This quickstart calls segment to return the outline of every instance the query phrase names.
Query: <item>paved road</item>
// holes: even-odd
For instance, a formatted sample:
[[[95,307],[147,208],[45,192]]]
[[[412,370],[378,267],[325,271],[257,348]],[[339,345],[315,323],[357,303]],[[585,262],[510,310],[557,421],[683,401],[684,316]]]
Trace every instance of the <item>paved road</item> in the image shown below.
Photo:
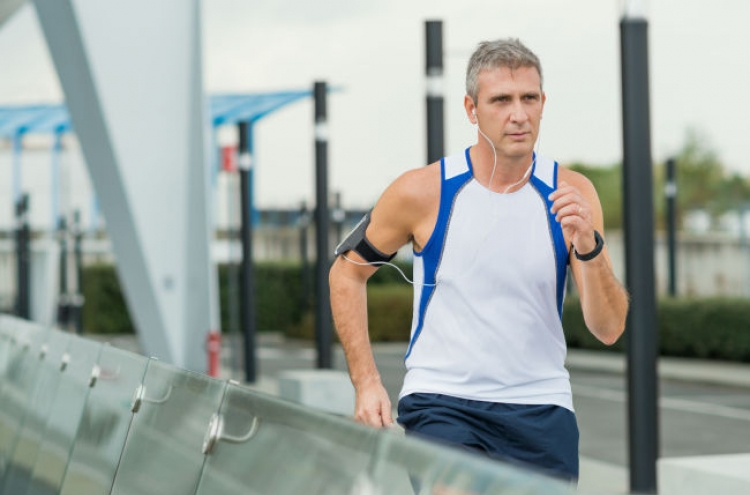
[[[660,457],[672,457],[750,452],[750,390],[744,388],[660,380]],[[627,398],[625,378],[621,375],[572,370],[571,377],[575,403],[581,431],[581,454],[622,466],[628,465],[627,440]]]

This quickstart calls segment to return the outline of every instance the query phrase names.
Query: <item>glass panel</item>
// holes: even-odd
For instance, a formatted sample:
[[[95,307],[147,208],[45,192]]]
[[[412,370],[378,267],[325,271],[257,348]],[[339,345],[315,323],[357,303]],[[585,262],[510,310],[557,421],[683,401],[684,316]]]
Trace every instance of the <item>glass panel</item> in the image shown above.
[[[152,361],[145,376],[143,398],[135,415],[124,449],[111,494],[117,495],[132,494],[136,495],[191,494],[195,492],[204,460],[202,449],[203,439],[211,418],[219,410],[226,382],[215,380],[206,375],[180,370],[172,366]]]
[[[149,360],[145,357],[104,345],[98,364],[100,370],[98,378],[89,393],[60,491],[60,495],[108,495],[110,491],[125,440],[131,423],[132,415],[131,406],[134,393],[142,382]]]
[[[58,494],[69,456],[73,446],[87,397],[89,393],[92,370],[97,362],[103,345],[97,342],[86,340],[72,336],[68,349],[69,363],[61,374],[57,390],[51,409],[55,413],[50,415],[44,428],[43,439],[31,476],[28,492],[34,494]]]
[[[15,332],[7,328],[0,327],[0,397],[2,397],[2,389],[6,380],[9,365],[11,361],[11,357],[17,350]],[[0,409],[1,411],[4,403],[0,402]]]
[[[12,344],[15,340],[15,331],[7,326],[3,326],[4,320],[0,320],[0,388],[2,385],[2,381],[4,380],[7,369],[8,360]]]
[[[37,354],[38,348],[46,337],[47,332],[38,326],[31,327],[27,325],[18,325],[21,320],[5,315],[0,315],[0,398],[7,381],[12,380],[16,375],[8,376],[12,367],[17,372],[19,355],[24,345],[31,346],[32,340],[37,347],[33,352]],[[4,402],[0,401],[0,411],[4,405]]]
[[[15,440],[15,445],[3,484],[4,493],[20,494],[25,492],[29,483],[31,471],[35,462],[42,439],[43,430],[51,410],[52,400],[55,395],[61,374],[61,362],[67,348],[70,335],[62,332],[53,330],[49,333],[49,337],[39,357],[38,370],[32,389],[32,394],[25,408],[25,414]]]
[[[411,437],[405,437],[395,432],[383,432],[377,454],[373,460],[373,469],[362,482],[367,486],[375,487],[378,493],[405,493],[434,494],[453,493],[465,495],[479,495],[505,493],[517,495],[571,495],[576,492],[571,485],[518,467],[491,460],[487,458]]]
[[[214,429],[216,441],[207,440],[209,451],[197,495],[271,494],[278,495],[304,494],[308,495],[323,494],[330,495],[360,493],[406,494],[452,494],[471,495],[498,494],[571,495],[576,492],[569,484],[469,453],[413,438],[405,438],[401,430],[375,430],[355,423],[349,419],[324,414],[234,385],[229,385],[219,416],[221,420]]]
[[[17,325],[17,320],[11,320],[10,324],[16,329],[16,337],[11,339],[11,345],[6,368],[6,373],[2,383],[2,389],[0,393],[0,488],[6,478],[17,441],[18,434],[23,424],[28,406],[32,400],[36,378],[40,367],[40,353],[48,336],[48,331],[36,327],[32,328],[27,326]]]
[[[367,493],[359,489],[369,469],[371,455],[377,447],[378,431],[341,418],[305,409],[298,405],[260,394],[240,386],[229,385],[221,413],[222,420],[221,437],[208,457],[197,494],[209,495],[251,494],[298,495]]]

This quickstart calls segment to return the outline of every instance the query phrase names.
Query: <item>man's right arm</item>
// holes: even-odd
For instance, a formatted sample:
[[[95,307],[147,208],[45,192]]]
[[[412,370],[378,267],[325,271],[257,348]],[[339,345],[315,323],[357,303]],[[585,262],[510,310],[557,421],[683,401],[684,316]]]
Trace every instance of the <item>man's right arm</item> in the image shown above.
[[[367,297],[366,284],[370,276],[377,270],[377,266],[367,265],[364,259],[354,251],[348,251],[345,255],[351,262],[340,255],[334,262],[329,273],[330,297],[335,327],[344,350],[351,379],[356,391],[355,420],[376,427],[393,425],[390,400],[381,380],[374,358],[368,332]],[[439,168],[424,167],[404,174],[388,187],[371,212],[371,222],[366,231],[367,240],[380,251],[387,254],[393,253],[413,239],[416,231],[435,220],[431,217],[436,215],[436,193],[439,189]]]
[[[355,420],[374,427],[392,426],[393,422],[390,400],[382,382],[376,366],[368,334],[366,282],[370,275],[375,272],[376,268],[368,266],[363,267],[347,261],[340,256],[334,262],[329,275],[331,308],[337,333],[343,346],[351,379],[356,391]],[[365,262],[357,254],[350,251],[345,255],[356,262]]]

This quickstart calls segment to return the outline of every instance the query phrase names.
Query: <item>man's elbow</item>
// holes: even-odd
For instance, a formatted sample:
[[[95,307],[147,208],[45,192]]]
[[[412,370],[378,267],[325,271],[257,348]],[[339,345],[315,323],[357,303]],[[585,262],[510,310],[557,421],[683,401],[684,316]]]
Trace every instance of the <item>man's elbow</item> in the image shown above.
[[[626,314],[612,318],[608,321],[594,329],[591,329],[596,338],[606,346],[611,346],[616,343],[624,332],[626,320]]]

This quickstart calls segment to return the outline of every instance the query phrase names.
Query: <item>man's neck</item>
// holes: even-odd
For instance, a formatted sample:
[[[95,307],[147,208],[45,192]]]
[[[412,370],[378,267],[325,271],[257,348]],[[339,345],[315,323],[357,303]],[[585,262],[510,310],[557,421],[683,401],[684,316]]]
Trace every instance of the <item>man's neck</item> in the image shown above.
[[[503,155],[496,151],[496,155],[493,153],[492,148],[488,145],[483,146],[479,143],[473,146],[471,156],[474,169],[474,175],[482,184],[486,186],[490,185],[492,190],[502,190],[506,187],[520,180],[528,170],[533,161],[533,152],[520,156],[515,156]],[[492,176],[492,185],[488,184]]]

